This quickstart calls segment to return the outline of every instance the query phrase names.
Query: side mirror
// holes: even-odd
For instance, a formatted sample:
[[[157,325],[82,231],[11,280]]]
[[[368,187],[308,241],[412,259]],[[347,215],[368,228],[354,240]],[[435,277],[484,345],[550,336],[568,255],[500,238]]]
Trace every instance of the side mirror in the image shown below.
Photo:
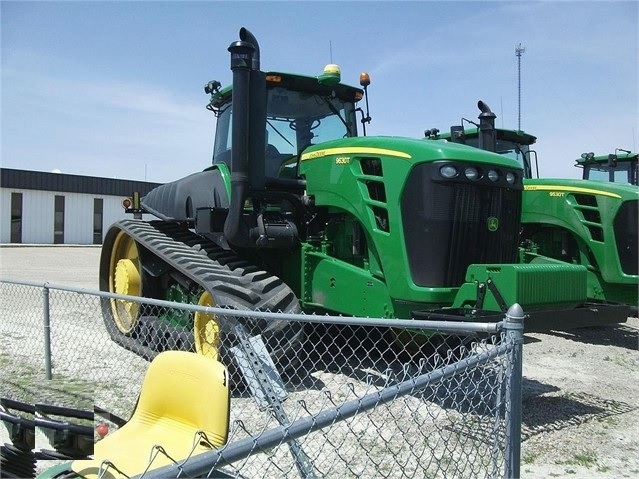
[[[451,140],[452,142],[461,143],[465,143],[465,134],[463,126],[459,125],[454,125],[450,127]]]
[[[616,168],[617,166],[617,155],[615,154],[609,154],[608,157],[608,167],[612,168]]]

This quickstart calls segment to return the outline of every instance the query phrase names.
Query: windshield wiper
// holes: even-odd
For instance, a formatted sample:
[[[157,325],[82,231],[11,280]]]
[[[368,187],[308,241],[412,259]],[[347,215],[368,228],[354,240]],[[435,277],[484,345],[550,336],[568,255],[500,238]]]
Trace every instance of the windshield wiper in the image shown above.
[[[283,139],[292,147],[295,148],[294,146],[281,132],[267,119],[266,121],[269,126]]]
[[[329,108],[341,121],[344,125],[348,134],[350,134],[350,130],[349,126],[340,113],[335,107],[330,100],[330,97],[321,97],[320,95],[316,95],[325,102]]]

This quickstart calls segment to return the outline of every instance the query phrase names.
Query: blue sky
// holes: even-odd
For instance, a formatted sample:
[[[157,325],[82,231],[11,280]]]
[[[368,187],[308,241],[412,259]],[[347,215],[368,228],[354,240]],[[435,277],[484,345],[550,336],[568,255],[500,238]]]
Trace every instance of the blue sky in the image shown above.
[[[518,111],[516,44],[527,48],[522,57],[521,127],[539,138],[536,145],[542,177],[580,177],[573,161],[584,151],[606,154],[617,148],[638,150],[638,2],[589,2],[466,2],[456,1],[242,2],[207,1],[195,2],[17,2],[1,0],[1,162],[3,167],[166,182],[206,168],[210,163],[215,125],[213,115],[204,108],[208,100],[202,86],[212,78],[230,84],[228,45],[237,39],[240,26],[250,29],[260,42],[262,69],[318,75],[331,60],[341,66],[343,81],[357,85],[360,71],[370,73],[369,101],[373,123],[366,129],[369,135],[423,136],[424,129],[435,127],[445,131],[463,117],[477,120],[476,100],[483,99],[498,116],[497,125],[517,129]]]

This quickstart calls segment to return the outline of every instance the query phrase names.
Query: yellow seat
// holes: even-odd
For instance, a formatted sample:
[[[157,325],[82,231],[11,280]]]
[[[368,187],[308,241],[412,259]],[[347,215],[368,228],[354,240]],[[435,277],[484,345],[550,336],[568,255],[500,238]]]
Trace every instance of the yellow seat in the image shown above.
[[[228,374],[224,365],[216,360],[186,351],[167,351],[159,354],[151,363],[144,379],[139,399],[131,418],[125,425],[95,444],[93,460],[74,461],[71,466],[74,472],[84,477],[97,477],[104,460],[113,464],[102,477],[107,478],[122,477],[118,470],[130,477],[174,462],[154,446],[159,446],[174,460],[179,463],[187,458],[223,445],[227,442],[229,423],[229,397]],[[205,436],[197,435],[198,431],[203,432]],[[152,455],[155,459],[149,464]]]

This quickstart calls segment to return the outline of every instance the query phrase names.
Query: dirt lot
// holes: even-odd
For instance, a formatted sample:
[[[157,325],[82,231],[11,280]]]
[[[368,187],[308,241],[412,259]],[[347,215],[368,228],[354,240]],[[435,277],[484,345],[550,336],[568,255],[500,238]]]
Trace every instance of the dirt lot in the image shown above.
[[[630,317],[627,323],[616,326],[581,329],[569,333],[527,334],[524,348],[523,409],[521,465],[521,475],[525,478],[555,477],[564,478],[611,478],[639,476],[639,320]],[[100,251],[97,247],[0,247],[0,277],[77,286],[93,289],[97,288],[97,267]]]
[[[569,333],[529,334],[524,348],[523,433],[521,472],[523,477],[591,477],[602,478],[637,477],[639,472],[639,376],[637,372],[639,367],[638,337],[639,323],[636,318],[629,318],[628,323],[614,327],[586,328]]]

